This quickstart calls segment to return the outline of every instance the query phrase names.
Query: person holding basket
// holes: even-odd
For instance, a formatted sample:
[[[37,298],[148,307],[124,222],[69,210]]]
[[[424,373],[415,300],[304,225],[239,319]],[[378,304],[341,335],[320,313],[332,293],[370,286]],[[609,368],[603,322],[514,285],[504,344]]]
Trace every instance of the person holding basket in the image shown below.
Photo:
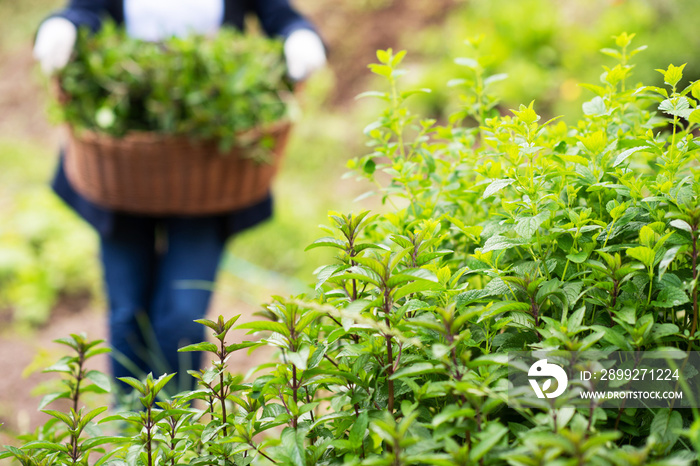
[[[204,317],[210,300],[211,290],[182,284],[213,281],[226,243],[232,235],[268,219],[272,214],[272,200],[269,192],[254,204],[228,211],[202,215],[142,214],[107,207],[87,198],[79,192],[66,174],[66,149],[62,150],[53,186],[56,193],[99,233],[100,252],[109,307],[109,341],[113,349],[112,372],[115,377],[139,376],[151,372],[156,376],[178,370],[182,388],[194,383],[185,371],[200,369],[199,353],[178,353],[178,348],[205,340],[204,326],[192,321]],[[72,56],[80,27],[98,31],[106,19],[124,27],[130,37],[152,42],[189,34],[215,35],[224,24],[243,30],[245,16],[250,13],[256,15],[263,30],[268,36],[282,38],[289,79],[299,82],[326,63],[325,49],[313,26],[291,6],[288,0],[71,0],[64,9],[53,14],[39,26],[34,47],[34,55],[46,75],[64,68]],[[149,344],[151,339],[145,333],[155,335],[156,345]],[[149,331],[144,333],[143,320],[147,320]]]

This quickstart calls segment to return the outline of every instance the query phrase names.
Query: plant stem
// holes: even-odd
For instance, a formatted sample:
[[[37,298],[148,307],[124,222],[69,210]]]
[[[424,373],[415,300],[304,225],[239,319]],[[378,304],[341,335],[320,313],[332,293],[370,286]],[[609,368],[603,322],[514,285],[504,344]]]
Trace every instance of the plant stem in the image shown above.
[[[400,458],[400,452],[401,452],[399,440],[398,438],[394,438],[393,452],[394,454],[393,466],[399,466],[401,465]]]
[[[698,233],[697,226],[694,226],[691,232],[692,240],[692,272],[694,287],[692,291],[693,305],[693,319],[689,336],[692,346],[692,340],[697,330],[698,322],[698,272],[697,268],[698,256],[698,246],[697,248]]]
[[[394,383],[391,377],[393,374],[393,358],[392,337],[389,335],[385,335],[386,342],[387,348],[388,370],[387,380],[388,396],[388,408],[389,412],[393,414],[394,404]],[[389,324],[389,320],[387,317],[385,321],[388,326]]]
[[[394,366],[392,342],[392,338],[390,334],[385,334],[386,345],[387,349],[387,371],[388,407],[389,412],[393,415],[394,405],[394,383],[391,377],[394,372]],[[384,293],[384,303],[385,323],[388,329],[391,329],[391,323],[389,317],[392,305],[389,288],[385,288]]]
[[[80,385],[82,381],[83,377],[83,367],[85,359],[84,358],[85,354],[83,351],[79,351],[79,355],[78,368],[76,376],[76,380],[75,391],[73,397],[73,410],[77,413],[80,394]]]
[[[226,349],[223,337],[220,341],[220,347],[221,351],[220,358],[221,369],[220,376],[220,390],[219,397],[222,408],[222,422],[223,428],[222,430],[224,437],[227,437],[227,431],[226,424],[227,420],[226,401],[226,388],[224,384],[224,373],[226,353]]]
[[[277,464],[277,462],[275,461],[263,452],[264,451],[258,450],[256,449],[257,452],[269,461],[274,464]],[[255,444],[254,446],[252,443],[249,443],[249,444],[255,448]]]
[[[171,452],[174,452],[176,447],[175,437],[176,435],[176,426],[177,422],[175,419],[171,418],[170,422],[171,430],[170,436],[171,438],[171,443],[170,448]],[[175,454],[171,459],[171,466],[175,466],[176,465],[175,460]]]
[[[297,374],[297,370],[296,366],[292,363],[292,384],[293,400],[295,404],[295,410],[298,403],[298,397]],[[292,427],[296,429],[298,423],[296,414],[292,419]]]
[[[146,445],[148,466],[152,466],[152,434],[151,430],[152,426],[152,416],[151,411],[152,407],[149,405],[147,409],[147,419],[146,423],[147,439]]]

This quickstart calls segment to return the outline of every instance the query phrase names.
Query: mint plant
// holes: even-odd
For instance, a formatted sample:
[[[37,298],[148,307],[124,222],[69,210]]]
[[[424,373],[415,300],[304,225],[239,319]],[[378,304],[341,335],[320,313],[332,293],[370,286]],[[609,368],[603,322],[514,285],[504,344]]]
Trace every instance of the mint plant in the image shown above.
[[[466,75],[455,87],[471,83],[459,112],[444,122],[420,118],[409,111],[410,91],[401,88],[403,52],[380,51],[371,70],[386,80],[388,91],[365,94],[385,101],[386,109],[366,130],[371,152],[348,163],[356,176],[371,183],[386,205],[385,214],[331,212],[325,234],[308,248],[330,248],[337,254],[333,263],[319,266],[313,294],[275,299],[262,310],[263,319],[235,326],[237,318],[199,321],[213,331],[213,341],[192,345],[182,351],[203,351],[213,358],[212,366],[194,375],[197,389],[155,402],[163,381],[128,381],[140,392],[145,412],[111,416],[140,426],[138,435],[120,437],[102,462],[143,464],[420,465],[492,465],[585,464],[608,465],[690,465],[698,460],[700,420],[696,409],[604,408],[595,402],[577,410],[556,399],[507,404],[509,351],[556,350],[652,351],[661,348],[698,350],[698,231],[700,227],[700,167],[698,163],[698,84],[681,87],[683,66],[662,69],[666,88],[632,84],[632,34],[616,36],[616,48],[604,51],[618,62],[605,68],[599,84],[585,86],[592,94],[577,124],[541,117],[534,102],[502,114],[497,104],[487,58],[477,54],[458,61]],[[248,378],[230,373],[231,354],[264,345],[278,349],[274,360],[258,367]],[[232,342],[226,338],[233,327],[262,335],[258,341]],[[31,442],[0,454],[23,461],[39,446]],[[91,414],[69,416],[69,445],[84,445],[73,425]],[[69,447],[49,453],[69,457]]]
[[[285,75],[286,69],[280,41],[238,32],[225,28],[213,38],[194,36],[168,39],[161,43],[152,43],[130,38],[123,29],[112,23],[106,23],[99,32],[93,34],[86,30],[80,31],[74,59],[59,73],[58,82],[64,95],[56,108],[61,118],[76,129],[87,129],[119,137],[131,131],[152,131],[158,133],[187,135],[194,138],[218,140],[223,149],[240,140],[241,132],[276,122],[286,116],[291,86]]]
[[[88,459],[91,452],[104,452],[102,445],[113,443],[119,443],[121,439],[102,435],[96,428],[95,419],[107,410],[106,406],[89,409],[82,404],[82,397],[87,393],[97,393],[102,394],[110,392],[110,383],[108,377],[96,370],[86,370],[85,363],[90,359],[109,350],[99,346],[103,341],[88,341],[85,335],[72,334],[67,338],[62,338],[54,341],[70,348],[75,354],[64,357],[44,371],[63,374],[62,382],[66,389],[44,396],[40,404],[40,409],[53,418],[42,428],[38,430],[36,435],[23,437],[26,441],[21,450],[9,447],[5,453],[0,453],[0,458],[12,457],[24,465],[39,465],[62,464],[77,465],[88,464]],[[44,408],[50,404],[61,399],[69,400],[68,412]],[[103,457],[108,460],[109,455]]]

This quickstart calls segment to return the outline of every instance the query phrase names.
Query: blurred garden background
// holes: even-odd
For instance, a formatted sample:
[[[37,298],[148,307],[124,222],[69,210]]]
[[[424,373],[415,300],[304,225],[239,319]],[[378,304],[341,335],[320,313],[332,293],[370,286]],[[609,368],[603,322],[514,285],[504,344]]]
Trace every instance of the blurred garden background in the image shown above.
[[[304,291],[313,280],[313,269],[323,261],[324,250],[303,251],[321,233],[317,226],[325,222],[328,209],[345,212],[366,208],[381,209],[380,199],[361,196],[372,188],[344,177],[346,161],[367,151],[363,128],[377,116],[377,106],[371,99],[355,99],[356,94],[379,87],[367,70],[379,47],[408,50],[406,85],[418,88],[444,88],[444,82],[465,77],[459,58],[474,54],[464,39],[483,35],[481,53],[489,57],[489,72],[508,75],[498,83],[502,112],[534,100],[539,113],[551,118],[560,114],[575,115],[583,102],[593,97],[579,82],[596,82],[602,65],[613,62],[599,51],[612,45],[612,36],[624,31],[636,34],[634,44],[649,47],[635,58],[634,80],[661,85],[662,77],[654,69],[686,63],[685,74],[691,81],[700,77],[700,39],[695,22],[700,15],[700,3],[695,0],[297,0],[293,3],[313,20],[329,48],[329,67],[311,78],[298,95],[300,111],[284,165],[275,186],[276,210],[275,219],[232,240],[222,267],[211,314],[251,314],[273,294],[294,294]],[[0,374],[0,422],[6,436],[29,428],[35,421],[37,400],[29,390],[42,377],[34,374],[28,381],[21,376],[30,362],[51,357],[51,340],[70,333],[88,332],[91,338],[105,336],[105,321],[95,234],[51,193],[48,185],[62,138],[61,128],[51,124],[48,84],[31,59],[32,37],[41,19],[65,3],[61,0],[0,0]],[[413,103],[424,115],[440,119],[465,102],[459,98],[458,88],[452,93],[434,92],[416,97]],[[231,369],[251,367],[252,361],[233,362]]]

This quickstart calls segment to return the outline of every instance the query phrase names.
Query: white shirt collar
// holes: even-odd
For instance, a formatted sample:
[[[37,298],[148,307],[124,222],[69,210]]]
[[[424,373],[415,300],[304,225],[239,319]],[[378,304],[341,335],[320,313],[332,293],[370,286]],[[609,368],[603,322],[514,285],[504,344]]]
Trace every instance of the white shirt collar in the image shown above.
[[[224,0],[124,0],[124,14],[127,33],[132,37],[149,41],[158,41],[173,36],[181,37],[191,33],[210,35],[216,33],[223,22],[224,10]]]

